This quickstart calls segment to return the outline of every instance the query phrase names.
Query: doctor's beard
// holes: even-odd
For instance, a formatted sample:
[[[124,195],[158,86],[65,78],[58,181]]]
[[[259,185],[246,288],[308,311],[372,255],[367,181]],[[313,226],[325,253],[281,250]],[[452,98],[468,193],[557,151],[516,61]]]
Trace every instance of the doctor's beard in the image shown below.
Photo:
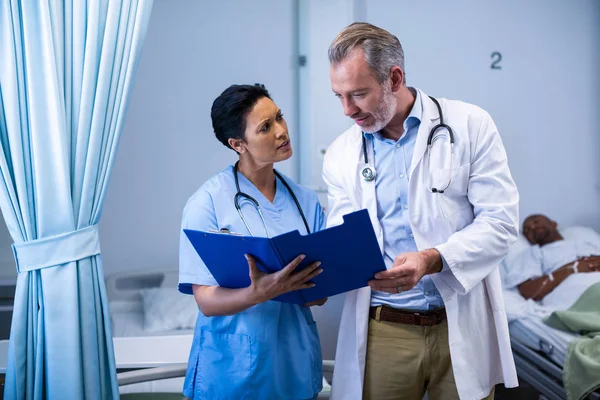
[[[380,131],[387,126],[394,116],[395,110],[396,110],[397,100],[393,94],[391,88],[391,81],[382,86],[382,95],[379,103],[376,109],[371,114],[374,121],[372,124],[361,126],[362,130],[367,133],[375,133]]]

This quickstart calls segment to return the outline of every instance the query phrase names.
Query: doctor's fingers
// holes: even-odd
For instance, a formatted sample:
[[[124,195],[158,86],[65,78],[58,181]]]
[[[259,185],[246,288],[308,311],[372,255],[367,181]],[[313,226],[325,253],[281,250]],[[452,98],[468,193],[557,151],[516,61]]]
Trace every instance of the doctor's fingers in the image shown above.
[[[406,277],[402,278],[395,279],[377,280],[372,280],[367,283],[372,289],[385,292],[392,293],[399,293],[399,287],[401,291],[406,291],[412,289],[418,282],[415,277]]]
[[[410,276],[412,273],[411,267],[398,266],[400,267],[393,267],[388,270],[382,271],[375,274],[375,278],[381,280],[387,280],[398,279],[406,276]]]

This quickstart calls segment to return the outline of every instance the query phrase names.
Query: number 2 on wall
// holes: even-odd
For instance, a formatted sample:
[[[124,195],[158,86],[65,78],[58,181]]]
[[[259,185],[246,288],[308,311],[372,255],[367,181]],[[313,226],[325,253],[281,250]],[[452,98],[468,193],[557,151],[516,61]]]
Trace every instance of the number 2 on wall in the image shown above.
[[[491,55],[492,61],[491,65],[491,69],[502,69],[502,68],[499,64],[502,59],[502,56],[500,52],[493,52]]]

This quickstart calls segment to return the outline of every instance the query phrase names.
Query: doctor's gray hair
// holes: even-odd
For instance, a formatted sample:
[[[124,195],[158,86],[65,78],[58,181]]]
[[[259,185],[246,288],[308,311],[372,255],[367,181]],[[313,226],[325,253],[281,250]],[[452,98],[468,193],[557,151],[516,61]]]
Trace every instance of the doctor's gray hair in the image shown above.
[[[404,62],[404,53],[400,42],[397,37],[385,30],[371,24],[356,22],[343,29],[332,42],[329,48],[328,53],[329,60],[331,65],[335,66],[347,58],[353,49],[358,47],[363,50],[366,62],[367,62],[379,83],[383,83],[389,76],[389,72],[393,66],[398,66],[403,72],[403,84],[406,85]]]

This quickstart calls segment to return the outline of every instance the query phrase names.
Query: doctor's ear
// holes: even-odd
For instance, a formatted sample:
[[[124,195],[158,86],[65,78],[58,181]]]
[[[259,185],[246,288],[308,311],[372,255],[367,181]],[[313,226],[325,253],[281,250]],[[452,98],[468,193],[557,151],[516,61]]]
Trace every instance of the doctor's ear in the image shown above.
[[[390,75],[392,86],[391,85],[392,92],[396,92],[397,91],[403,86],[404,78],[404,71],[398,66],[393,66],[390,70]]]
[[[246,150],[242,143],[244,143],[242,139],[236,138],[229,138],[228,141],[229,146],[235,151],[240,154],[244,153]]]

